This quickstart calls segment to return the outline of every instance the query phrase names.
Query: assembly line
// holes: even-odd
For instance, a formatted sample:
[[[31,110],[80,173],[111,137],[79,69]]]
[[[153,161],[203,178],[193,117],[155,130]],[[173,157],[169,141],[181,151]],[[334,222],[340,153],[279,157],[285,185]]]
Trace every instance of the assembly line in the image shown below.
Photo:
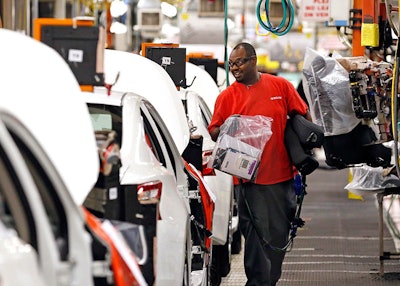
[[[399,2],[386,0],[346,0],[341,5],[332,0],[238,1],[217,0],[59,1],[0,1],[0,74],[2,90],[0,94],[0,285],[69,286],[174,286],[395,285],[400,281],[400,189],[399,142],[400,120],[398,96],[400,58],[398,51]],[[329,47],[328,35],[333,28],[338,39]],[[170,34],[166,32],[167,26],[177,28]]]

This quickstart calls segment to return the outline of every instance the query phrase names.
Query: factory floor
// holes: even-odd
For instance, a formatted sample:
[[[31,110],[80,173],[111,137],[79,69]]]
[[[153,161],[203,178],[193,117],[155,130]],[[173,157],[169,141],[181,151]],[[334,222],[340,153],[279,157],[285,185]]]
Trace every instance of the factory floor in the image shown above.
[[[306,178],[307,192],[303,202],[301,218],[306,221],[304,227],[298,230],[292,249],[287,254],[283,266],[283,274],[277,286],[321,286],[340,285],[344,286],[393,285],[400,285],[400,258],[393,255],[397,252],[396,246],[400,243],[396,232],[400,232],[400,204],[397,196],[385,196],[383,200],[383,235],[381,240],[379,234],[379,214],[376,194],[369,193],[361,196],[356,196],[344,189],[349,181],[349,169],[338,170],[327,168],[319,168]],[[243,268],[243,248],[241,253],[233,256],[231,270],[227,277],[223,278],[221,285],[226,286],[245,285],[246,279]],[[380,241],[383,241],[383,251],[393,254],[391,260],[380,260]]]

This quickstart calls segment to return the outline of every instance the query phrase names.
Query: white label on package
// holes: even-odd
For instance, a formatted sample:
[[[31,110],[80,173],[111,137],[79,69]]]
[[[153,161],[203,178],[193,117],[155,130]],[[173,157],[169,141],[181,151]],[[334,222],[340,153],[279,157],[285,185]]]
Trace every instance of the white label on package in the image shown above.
[[[226,134],[224,134],[219,142],[218,148],[225,149],[231,148],[232,149],[239,151],[239,152],[251,155],[253,157],[257,157],[261,154],[261,150],[244,142],[241,141],[234,137],[232,137]]]
[[[69,48],[68,55],[68,61],[71,62],[83,62],[83,52],[82,50],[70,49]]]
[[[252,179],[254,173],[257,168],[258,162],[257,158],[244,154],[240,152],[236,152],[230,149],[228,149],[221,165],[221,170],[230,174],[246,179]]]

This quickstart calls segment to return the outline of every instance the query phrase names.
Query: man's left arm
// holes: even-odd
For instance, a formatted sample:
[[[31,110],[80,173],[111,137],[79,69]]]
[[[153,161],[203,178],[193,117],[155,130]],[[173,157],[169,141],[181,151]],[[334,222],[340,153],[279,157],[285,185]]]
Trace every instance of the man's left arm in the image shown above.
[[[306,118],[308,121],[312,122],[312,117],[307,104],[290,82],[289,85],[289,94],[293,95],[290,97],[289,102],[289,106],[291,105],[293,109],[290,115],[291,116],[295,114],[299,114]],[[303,114],[304,110],[306,110],[305,113],[304,112]]]

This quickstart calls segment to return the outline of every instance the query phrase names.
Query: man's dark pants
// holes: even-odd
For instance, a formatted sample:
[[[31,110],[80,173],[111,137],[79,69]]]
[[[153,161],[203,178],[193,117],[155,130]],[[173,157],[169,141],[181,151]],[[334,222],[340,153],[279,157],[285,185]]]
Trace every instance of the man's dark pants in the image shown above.
[[[245,239],[244,254],[244,266],[246,275],[248,280],[245,286],[269,286],[275,285],[281,276],[282,267],[285,251],[281,249],[287,244],[291,223],[294,217],[296,210],[296,198],[294,190],[293,180],[271,185],[259,185],[251,183],[245,183],[235,186],[235,191],[238,198],[239,220],[240,229]],[[272,247],[264,247],[254,226],[248,208],[250,208],[252,216],[259,231],[265,239]]]

